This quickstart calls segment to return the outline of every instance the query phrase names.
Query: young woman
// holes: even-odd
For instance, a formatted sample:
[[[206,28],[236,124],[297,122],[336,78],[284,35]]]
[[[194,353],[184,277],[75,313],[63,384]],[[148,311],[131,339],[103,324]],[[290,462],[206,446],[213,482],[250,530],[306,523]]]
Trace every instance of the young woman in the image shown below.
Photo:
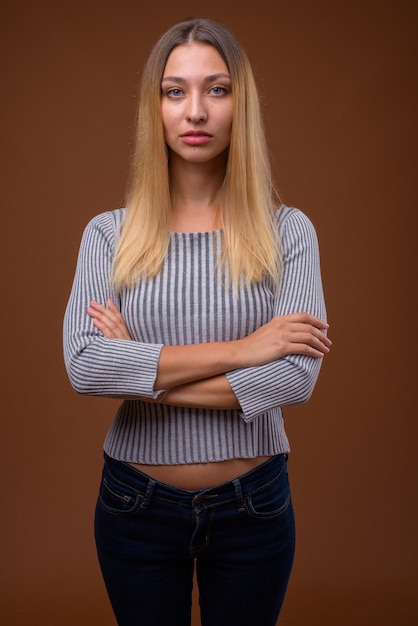
[[[142,80],[136,149],[126,210],[105,212],[89,222],[82,240],[75,279],[65,317],[65,358],[70,380],[79,393],[116,397],[123,399],[105,442],[105,463],[96,511],[95,530],[100,565],[119,626],[186,626],[190,624],[192,578],[196,563],[202,626],[272,626],[276,624],[290,574],[294,551],[294,520],[287,474],[288,441],[284,430],[281,406],[307,401],[313,390],[323,356],[329,351],[316,234],[309,220],[299,210],[280,205],[274,195],[256,88],[249,63],[241,46],[226,27],[205,18],[181,21],[162,36],[151,52]]]

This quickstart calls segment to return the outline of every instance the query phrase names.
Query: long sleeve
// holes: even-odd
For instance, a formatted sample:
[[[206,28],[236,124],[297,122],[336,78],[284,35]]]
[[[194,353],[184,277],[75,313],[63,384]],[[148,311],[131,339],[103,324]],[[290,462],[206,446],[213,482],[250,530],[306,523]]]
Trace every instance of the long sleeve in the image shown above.
[[[285,214],[280,220],[280,234],[283,253],[283,275],[275,298],[274,315],[280,316],[298,312],[308,312],[326,321],[326,313],[321,279],[318,243],[314,227],[308,218],[300,210],[284,207]],[[312,394],[319,372],[322,360],[302,355],[291,355],[260,367],[240,369],[227,373],[227,378],[240,403],[242,419],[248,422],[276,407],[306,402]]]
[[[159,394],[153,390],[162,346],[235,340],[247,335],[276,315],[305,310],[325,319],[316,234],[311,223],[300,211],[283,206],[276,212],[284,256],[283,277],[276,294],[269,281],[240,285],[239,297],[222,277],[218,261],[222,246],[223,231],[199,233],[171,233],[169,248],[161,271],[153,278],[138,281],[131,289],[124,290],[118,299],[108,280],[119,228],[124,214],[123,209],[100,214],[87,225],[82,239],[75,277],[65,315],[64,328],[64,355],[69,378],[74,388],[80,393],[123,398],[105,442],[105,450],[112,457],[127,461],[156,464],[206,462],[289,452],[289,447],[280,406],[306,401],[310,396],[320,369],[320,360],[297,356],[291,356],[262,367],[235,370],[226,374],[240,402],[242,412],[181,407],[145,402],[140,398],[155,398]],[[120,310],[134,341],[108,340],[95,328],[86,310],[92,299],[104,304],[110,296]]]
[[[86,311],[92,299],[104,304],[110,296],[117,304],[118,298],[113,292],[109,282],[109,275],[115,247],[116,237],[123,212],[119,210],[102,214],[94,218],[87,226],[82,237],[75,276],[64,319],[64,358],[69,378],[75,390],[83,394],[119,397],[155,397],[159,394],[153,391],[162,344],[157,344],[134,341],[107,339],[96,329]]]

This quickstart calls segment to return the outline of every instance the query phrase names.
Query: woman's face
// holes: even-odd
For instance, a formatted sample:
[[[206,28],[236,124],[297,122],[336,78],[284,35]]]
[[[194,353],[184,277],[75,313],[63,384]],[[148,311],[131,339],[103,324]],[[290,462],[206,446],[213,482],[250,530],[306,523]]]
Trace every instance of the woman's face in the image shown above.
[[[179,158],[187,162],[204,163],[223,155],[230,145],[233,110],[233,101],[230,76],[226,65],[219,53],[213,46],[198,42],[194,42],[190,44],[177,46],[168,57],[163,76],[161,90],[161,106],[165,140],[171,152],[171,158]]]

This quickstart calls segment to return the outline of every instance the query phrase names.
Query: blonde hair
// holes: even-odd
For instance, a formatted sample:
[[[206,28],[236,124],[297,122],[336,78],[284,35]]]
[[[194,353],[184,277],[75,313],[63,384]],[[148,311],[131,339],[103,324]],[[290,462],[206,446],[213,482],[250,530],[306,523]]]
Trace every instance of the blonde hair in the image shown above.
[[[233,120],[227,165],[219,200],[224,235],[223,242],[222,265],[228,267],[231,280],[236,287],[242,278],[247,282],[259,281],[266,275],[278,282],[281,264],[280,249],[277,233],[273,223],[273,209],[279,200],[273,184],[258,95],[250,63],[243,48],[227,28],[211,19],[199,18],[185,20],[175,25],[162,36],[152,50],[145,67],[141,83],[136,142],[127,201],[127,209],[116,251],[112,271],[114,284],[118,289],[131,286],[140,277],[145,278],[154,276],[160,271],[167,251],[169,240],[171,201],[167,150],[165,145],[161,112],[161,83],[165,66],[170,53],[176,46],[197,41],[214,46],[226,63],[231,77],[233,100]]]

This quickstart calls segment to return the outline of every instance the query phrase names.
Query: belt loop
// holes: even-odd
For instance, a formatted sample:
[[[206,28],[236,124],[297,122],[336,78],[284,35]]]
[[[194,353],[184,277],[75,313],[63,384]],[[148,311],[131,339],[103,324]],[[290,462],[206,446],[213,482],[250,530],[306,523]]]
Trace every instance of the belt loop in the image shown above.
[[[156,484],[156,480],[149,478],[148,483],[143,502],[141,508],[148,508],[149,505],[151,501],[154,490]]]
[[[245,509],[244,502],[241,485],[240,480],[237,478],[232,481],[235,489],[236,500],[237,498],[238,510],[240,511],[244,511]]]

